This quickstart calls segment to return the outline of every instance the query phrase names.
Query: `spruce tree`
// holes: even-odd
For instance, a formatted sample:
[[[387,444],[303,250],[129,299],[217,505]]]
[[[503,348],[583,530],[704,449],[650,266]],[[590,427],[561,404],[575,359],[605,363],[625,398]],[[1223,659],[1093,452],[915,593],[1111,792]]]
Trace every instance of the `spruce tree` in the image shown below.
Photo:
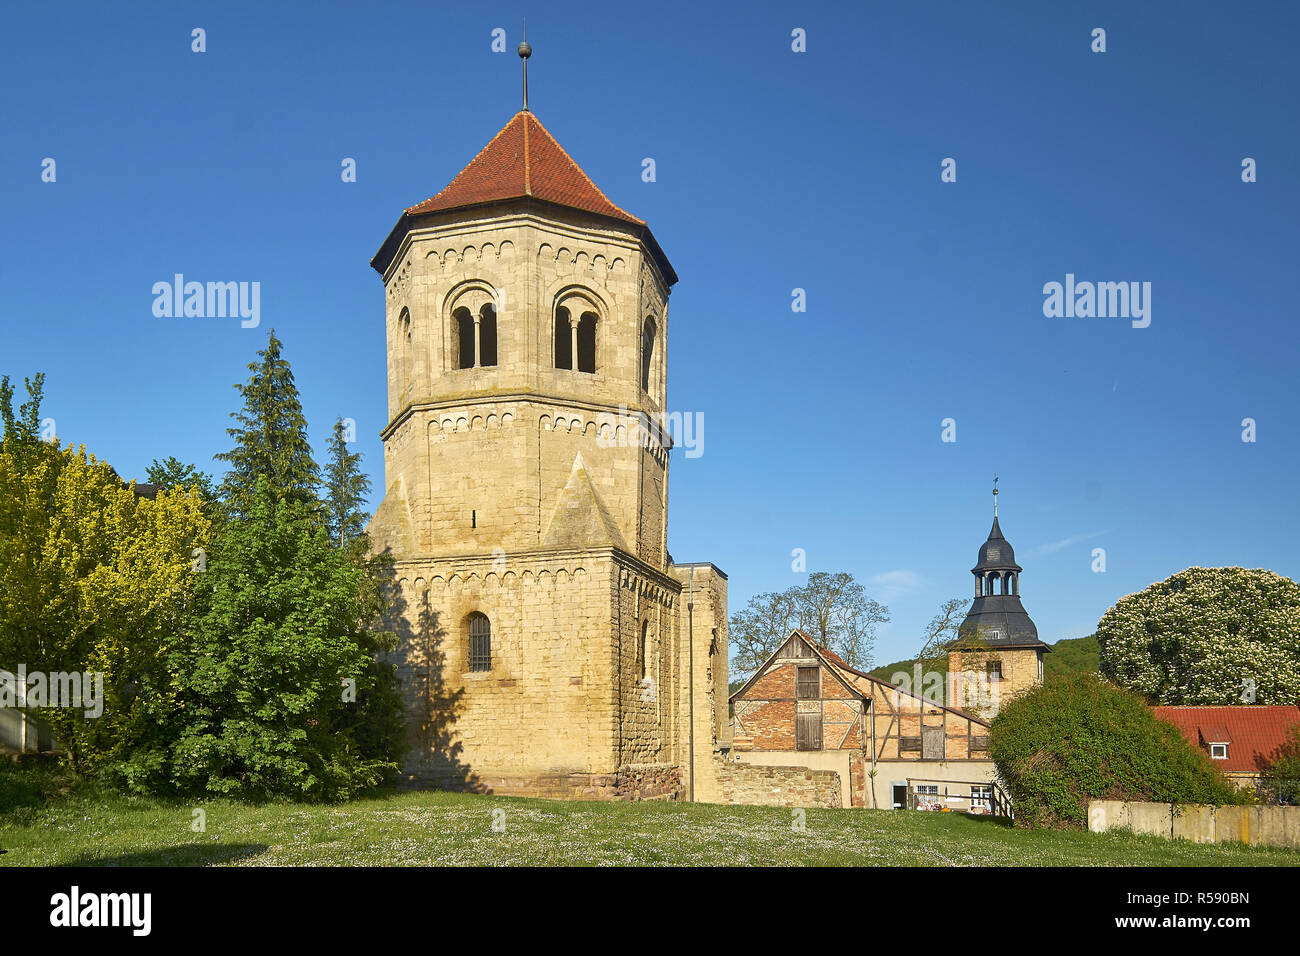
[[[3,441],[10,442],[34,443],[39,440],[40,422],[40,407],[43,396],[44,373],[40,372],[32,379],[23,379],[30,399],[21,405],[17,415],[13,412],[12,401],[15,392],[7,375],[0,379],[0,418],[3,422]]]
[[[213,456],[231,465],[221,487],[222,496],[236,515],[248,514],[259,476],[266,476],[271,497],[308,505],[317,505],[318,466],[307,438],[307,424],[289,363],[281,354],[282,343],[271,329],[267,349],[257,352],[260,360],[248,366],[252,374],[247,384],[235,386],[245,402],[242,410],[232,413],[240,427],[226,429],[237,445],[229,452]]]
[[[216,543],[188,627],[172,650],[172,668],[179,688],[177,704],[168,716],[175,735],[169,758],[172,781],[177,790],[254,798],[345,799],[377,784],[396,769],[402,745],[400,703],[394,670],[379,657],[394,648],[395,634],[377,629],[385,600],[368,567],[334,545],[312,504],[274,497],[264,475],[252,485],[243,515],[225,524]]]
[[[370,481],[360,469],[361,454],[348,452],[344,425],[341,418],[336,420],[329,444],[329,458],[324,475],[326,520],[332,539],[340,549],[363,534],[368,516],[362,509],[370,489]]]
[[[180,461],[172,455],[160,462],[156,458],[147,470],[146,477],[148,482],[168,491],[178,488],[194,486],[204,500],[210,500],[215,496],[211,477],[194,466]]]

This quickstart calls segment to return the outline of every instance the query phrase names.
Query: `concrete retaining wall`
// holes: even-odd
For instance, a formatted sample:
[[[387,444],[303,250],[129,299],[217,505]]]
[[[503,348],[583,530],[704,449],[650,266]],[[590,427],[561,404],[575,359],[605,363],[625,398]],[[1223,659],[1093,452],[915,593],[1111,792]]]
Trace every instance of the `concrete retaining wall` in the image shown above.
[[[1089,802],[1089,829],[1093,832],[1104,832],[1111,829],[1126,828],[1136,833],[1186,839],[1200,843],[1233,842],[1300,849],[1300,807],[1179,805],[1175,804],[1094,800]]]

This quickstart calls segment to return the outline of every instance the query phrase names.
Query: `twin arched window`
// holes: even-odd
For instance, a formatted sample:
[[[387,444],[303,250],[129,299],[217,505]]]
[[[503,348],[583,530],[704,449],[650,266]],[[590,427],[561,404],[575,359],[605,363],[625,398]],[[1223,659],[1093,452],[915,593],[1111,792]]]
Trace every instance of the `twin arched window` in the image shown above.
[[[497,317],[495,308],[491,302],[482,305],[476,314],[463,306],[456,309],[453,314],[456,339],[457,368],[462,369],[497,365]]]
[[[490,671],[492,667],[491,640],[491,626],[488,617],[482,613],[477,611],[470,614],[468,618],[469,642],[468,653],[469,670],[473,672],[483,672]]]
[[[556,308],[554,330],[554,345],[555,367],[561,369],[575,369],[580,372],[594,373],[596,369],[596,335],[597,315],[591,311],[582,311],[575,316],[576,304],[574,309],[562,305]]]

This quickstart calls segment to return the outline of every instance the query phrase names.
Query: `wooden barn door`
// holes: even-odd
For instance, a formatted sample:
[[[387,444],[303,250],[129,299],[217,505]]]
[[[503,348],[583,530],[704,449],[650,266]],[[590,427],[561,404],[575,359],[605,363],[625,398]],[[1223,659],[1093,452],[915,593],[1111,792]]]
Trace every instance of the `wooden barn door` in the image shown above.
[[[796,715],[796,750],[822,750],[822,717],[821,712],[816,713],[801,713]]]
[[[922,758],[926,760],[945,760],[945,729],[941,727],[922,727]]]
[[[799,666],[797,670],[796,683],[796,750],[822,750],[822,709],[820,687],[820,668],[816,666]]]

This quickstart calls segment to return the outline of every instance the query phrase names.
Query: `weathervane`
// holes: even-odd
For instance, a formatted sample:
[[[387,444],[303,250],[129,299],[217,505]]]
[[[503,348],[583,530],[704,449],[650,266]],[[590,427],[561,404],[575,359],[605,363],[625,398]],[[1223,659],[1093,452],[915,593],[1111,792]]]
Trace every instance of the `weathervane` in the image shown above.
[[[523,38],[517,48],[518,55],[523,62],[523,98],[522,111],[528,112],[527,59],[531,56],[532,49],[526,38],[526,19],[523,24]]]
[[[993,481],[993,490],[994,516],[997,517],[997,496],[999,492],[997,488],[998,476],[995,474]]]

